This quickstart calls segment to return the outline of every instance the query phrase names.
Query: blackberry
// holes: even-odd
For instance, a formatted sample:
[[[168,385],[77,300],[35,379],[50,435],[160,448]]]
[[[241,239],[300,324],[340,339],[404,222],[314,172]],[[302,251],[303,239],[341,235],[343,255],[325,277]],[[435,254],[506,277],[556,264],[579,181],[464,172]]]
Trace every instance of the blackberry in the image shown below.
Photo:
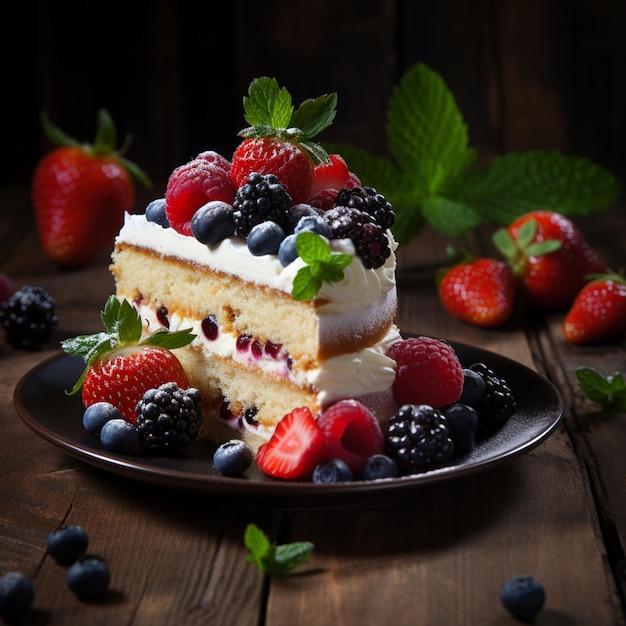
[[[255,172],[248,176],[247,183],[237,190],[233,204],[233,217],[235,224],[235,234],[245,239],[254,226],[266,221],[273,221],[280,225],[285,231],[289,231],[289,211],[292,200],[285,187],[274,174],[262,175]]]
[[[409,404],[401,407],[396,415],[391,417],[388,432],[388,438],[387,442],[390,456],[396,460],[402,473],[415,473],[430,470],[442,465],[450,458],[454,450],[454,444],[449,435],[447,420],[439,410],[427,405],[413,405]]]
[[[372,216],[367,213],[358,209],[344,206],[335,206],[322,214],[331,228],[333,238],[348,238],[352,240],[357,254],[361,259],[366,268],[376,268],[382,266],[391,253],[387,236],[384,228],[377,224]]]
[[[174,382],[168,382],[155,389],[148,390],[138,404],[136,411],[136,422],[139,435],[139,444],[144,451],[151,452],[168,451],[186,446],[195,440],[202,420],[200,391],[194,388],[182,389]]]
[[[17,349],[34,350],[50,339],[52,329],[58,324],[58,318],[55,311],[56,305],[54,299],[42,287],[26,285],[18,290],[7,300],[0,305],[0,325],[5,329],[7,341]]]
[[[345,206],[357,209],[367,213],[373,217],[376,223],[384,229],[390,228],[395,222],[395,214],[390,203],[386,200],[384,196],[371,187],[364,186],[350,189],[345,188],[339,191],[334,202],[336,206]]]
[[[483,363],[475,363],[468,368],[478,373],[483,379],[485,383],[485,390],[480,400],[473,405],[478,415],[478,427],[476,433],[477,438],[484,438],[502,426],[516,410],[516,402],[509,386],[505,380],[497,376],[493,370]]]

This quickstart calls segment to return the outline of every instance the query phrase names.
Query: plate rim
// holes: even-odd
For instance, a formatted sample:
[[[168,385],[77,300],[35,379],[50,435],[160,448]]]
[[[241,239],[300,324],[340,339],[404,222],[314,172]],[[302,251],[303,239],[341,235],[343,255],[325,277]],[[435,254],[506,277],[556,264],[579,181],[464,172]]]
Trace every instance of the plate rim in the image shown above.
[[[318,484],[308,481],[285,481],[268,477],[261,480],[247,477],[229,477],[213,474],[203,474],[145,464],[140,456],[124,455],[86,446],[56,433],[31,414],[24,401],[23,390],[41,372],[65,360],[81,358],[60,351],[56,352],[32,367],[18,380],[13,393],[14,407],[22,421],[36,434],[69,455],[85,463],[116,475],[167,488],[182,488],[189,491],[211,492],[228,500],[248,498],[246,503],[285,508],[302,508],[344,505],[354,501],[362,502],[380,498],[381,494],[390,497],[409,490],[444,480],[472,474],[494,467],[525,454],[546,440],[556,429],[563,418],[564,400],[558,389],[537,371],[507,356],[462,342],[449,341],[455,350],[462,352],[472,351],[483,355],[482,360],[496,359],[528,376],[538,378],[551,394],[555,406],[550,423],[532,437],[487,458],[480,458],[467,465],[456,463],[424,472],[390,479],[370,480],[356,480],[348,483]]]

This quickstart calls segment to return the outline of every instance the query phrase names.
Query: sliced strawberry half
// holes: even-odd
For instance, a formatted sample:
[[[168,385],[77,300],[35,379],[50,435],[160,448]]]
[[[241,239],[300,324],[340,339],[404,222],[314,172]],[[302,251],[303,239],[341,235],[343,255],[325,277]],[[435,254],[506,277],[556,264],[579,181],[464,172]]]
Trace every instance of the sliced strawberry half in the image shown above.
[[[381,428],[375,416],[361,403],[352,399],[337,402],[322,413],[317,422],[318,426],[324,435],[326,446],[326,452],[328,457],[342,460],[349,466],[354,475],[358,475],[363,469],[368,458],[375,454],[384,453],[384,436]]]
[[[295,409],[284,417],[277,425],[274,433],[268,442],[260,446],[257,452],[256,461],[259,468],[265,473],[276,478],[291,480],[308,479],[316,466],[326,458],[325,439],[310,409],[302,407]]]

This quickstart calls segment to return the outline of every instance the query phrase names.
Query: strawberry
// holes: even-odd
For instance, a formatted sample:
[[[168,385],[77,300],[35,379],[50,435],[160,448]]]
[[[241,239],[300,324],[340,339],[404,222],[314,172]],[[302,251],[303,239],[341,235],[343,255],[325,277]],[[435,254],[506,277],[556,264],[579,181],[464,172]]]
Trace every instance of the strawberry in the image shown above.
[[[337,99],[335,94],[321,96],[313,100],[307,100],[294,110],[289,92],[274,79],[262,77],[252,81],[244,101],[244,117],[251,126],[238,133],[244,139],[234,152],[231,163],[231,178],[236,188],[243,186],[251,173],[274,174],[286,188],[294,205],[305,202],[310,195],[315,176],[314,169],[319,162],[330,164],[329,156],[320,145],[310,140],[331,124],[334,118]]]
[[[77,268],[87,265],[104,249],[111,244],[123,221],[124,212],[131,212],[135,199],[134,180],[150,187],[148,177],[135,165],[122,156],[129,143],[119,150],[113,149],[117,138],[114,124],[106,110],[99,110],[98,128],[93,145],[80,144],[51,123],[44,112],[42,116],[44,132],[56,147],[39,162],[33,174],[31,185],[31,194],[40,242],[47,257],[60,267]]]
[[[331,189],[338,191],[346,186],[350,173],[347,165],[344,159],[338,154],[329,154],[329,163],[320,163],[315,166],[313,184],[310,190],[311,197],[324,190]]]
[[[511,271],[505,263],[493,259],[481,258],[456,265],[445,272],[439,281],[438,290],[441,303],[450,314],[459,319],[481,327],[496,327],[507,321],[513,312],[515,300],[515,280]]]
[[[549,211],[533,211],[522,216],[516,220],[506,229],[501,229],[494,234],[494,244],[507,260],[519,282],[521,291],[526,301],[532,306],[543,309],[553,310],[569,307],[584,284],[586,275],[607,272],[607,265],[591,247],[577,227],[567,218],[561,214]]]
[[[365,466],[367,459],[376,454],[382,454],[384,450],[384,436],[378,421],[366,407],[356,400],[343,400],[334,404],[324,411],[318,419],[317,424],[325,436],[327,457],[334,459],[340,459],[346,463],[354,475],[360,474]]]
[[[396,376],[393,386],[393,391],[398,404],[429,405],[435,409],[456,402],[461,396],[464,378],[463,368],[452,346],[446,342],[428,336],[421,336],[404,339],[393,343],[387,351],[387,355],[397,362]]]
[[[137,310],[126,300],[120,301],[114,296],[110,296],[102,313],[105,332],[64,340],[61,345],[65,352],[82,356],[87,364],[81,375],[70,392],[71,396],[82,388],[83,404],[87,407],[101,401],[109,402],[118,408],[126,421],[134,424],[136,419],[135,411],[137,404],[147,390],[156,388],[167,382],[174,382],[181,388],[188,388],[189,384],[181,363],[171,350],[189,344],[194,338],[189,329],[172,332],[162,329],[142,340],[142,324]]]
[[[169,177],[165,194],[165,213],[171,227],[179,233],[189,236],[193,236],[191,225],[192,218],[199,208],[212,201],[219,201],[232,205],[235,192],[224,157],[218,158],[217,153],[206,152],[200,154],[194,159],[176,168]]]
[[[576,297],[564,320],[563,329],[564,336],[567,341],[574,344],[585,344],[614,341],[619,340],[626,332],[626,281],[623,276],[612,274],[597,276],[584,286]]]
[[[270,440],[259,447],[256,457],[256,463],[263,472],[274,477],[289,480],[309,479],[316,466],[326,458],[325,438],[310,410],[305,407],[295,409],[280,420]]]

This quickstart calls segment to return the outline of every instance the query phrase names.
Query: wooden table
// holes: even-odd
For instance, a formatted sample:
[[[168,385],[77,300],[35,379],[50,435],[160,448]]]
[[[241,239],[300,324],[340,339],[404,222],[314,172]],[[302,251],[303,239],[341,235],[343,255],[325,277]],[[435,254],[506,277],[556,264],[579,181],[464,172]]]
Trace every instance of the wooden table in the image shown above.
[[[403,331],[441,336],[497,352],[539,371],[561,391],[565,406],[564,420],[544,444],[496,468],[415,489],[393,497],[346,507],[287,510],[216,499],[212,495],[176,491],[121,477],[83,463],[34,434],[19,418],[13,406],[13,388],[33,366],[56,353],[60,339],[100,329],[99,311],[113,288],[105,254],[91,268],[61,273],[43,257],[34,232],[27,194],[11,187],[0,195],[0,268],[19,284],[42,284],[56,299],[60,321],[52,341],[39,352],[20,352],[0,342],[0,575],[16,569],[33,578],[36,596],[28,623],[69,625],[104,624],[140,626],[198,624],[250,626],[339,625],[500,625],[517,623],[498,602],[501,583],[515,574],[531,574],[543,583],[548,598],[536,624],[582,625],[624,624],[626,512],[626,416],[606,414],[582,395],[575,381],[574,368],[585,364],[605,373],[626,372],[625,344],[582,348],[566,344],[561,333],[562,313],[532,321],[520,319],[502,330],[482,330],[459,323],[442,311],[430,275],[420,276],[401,286],[398,322]],[[106,558],[112,574],[111,591],[100,601],[80,602],[65,585],[64,570],[45,553],[46,536],[61,523],[82,525],[90,535],[90,552]],[[316,546],[309,562],[289,578],[267,579],[247,561],[242,532],[253,521],[276,542],[311,540]],[[623,243],[626,225],[623,205],[580,221],[591,242],[615,265],[624,265]],[[444,261],[444,244],[439,238],[427,233],[400,253],[401,268]]]

